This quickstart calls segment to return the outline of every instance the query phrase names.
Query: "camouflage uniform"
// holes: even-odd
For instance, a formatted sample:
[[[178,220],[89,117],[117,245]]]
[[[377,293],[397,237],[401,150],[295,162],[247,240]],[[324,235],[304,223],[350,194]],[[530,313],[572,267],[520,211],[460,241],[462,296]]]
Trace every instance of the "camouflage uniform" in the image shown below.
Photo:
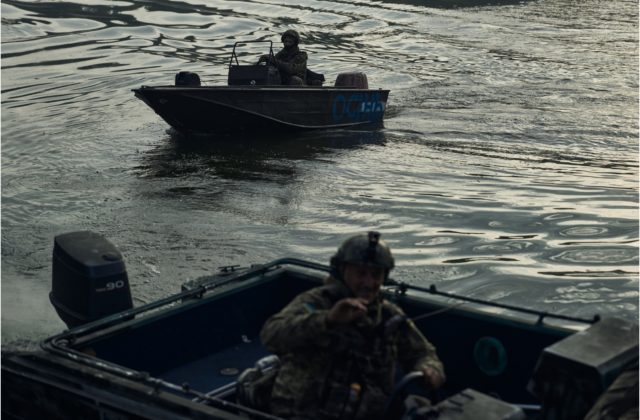
[[[639,366],[638,359],[624,369],[604,393],[600,396],[598,400],[583,420],[634,420],[639,418]]]
[[[406,328],[384,331],[385,322],[395,315],[403,314],[401,309],[388,301],[380,300],[371,305],[367,316],[353,325],[328,327],[326,321],[330,309],[337,301],[351,295],[346,286],[330,277],[325,286],[316,288],[299,295],[286,307],[267,321],[261,333],[261,338],[267,349],[280,357],[282,365],[271,395],[270,409],[273,414],[287,418],[293,417],[308,419],[380,419],[394,384],[396,363],[400,362],[404,371],[420,370],[428,366],[436,370],[444,377],[443,367],[434,348],[410,321],[403,324]]]
[[[275,62],[273,63],[278,69],[282,78],[282,83],[286,85],[290,83],[293,76],[300,78],[304,83],[306,75],[307,65],[307,54],[301,50],[296,46],[290,48],[290,50],[284,49],[275,54]]]
[[[306,79],[307,61],[307,54],[299,49],[298,45],[300,38],[299,34],[293,30],[288,30],[283,33],[282,38],[289,36],[295,40],[295,45],[288,48],[284,48],[275,54],[275,59],[270,63],[278,68],[282,78],[282,83],[286,85],[291,84],[292,78],[296,77],[299,78],[298,83],[302,82],[304,84]]]

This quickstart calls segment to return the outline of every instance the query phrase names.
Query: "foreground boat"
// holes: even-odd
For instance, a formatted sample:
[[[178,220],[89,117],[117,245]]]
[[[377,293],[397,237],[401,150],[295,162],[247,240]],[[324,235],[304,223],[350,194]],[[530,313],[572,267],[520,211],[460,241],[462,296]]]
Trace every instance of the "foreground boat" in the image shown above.
[[[40,351],[3,353],[2,361],[2,412],[10,418],[68,419],[72,418],[165,419],[188,418],[211,419],[276,419],[243,398],[241,372],[256,365],[261,372],[276,367],[258,339],[259,332],[265,320],[286,305],[298,293],[321,284],[330,267],[296,259],[283,259],[245,269],[226,267],[216,274],[185,283],[180,293],[137,308],[132,308],[127,276],[120,252],[104,238],[90,232],[77,232],[56,237],[54,252],[52,303],[71,329],[43,341]],[[626,364],[638,357],[638,326],[619,319],[581,319],[496,304],[441,292],[436,287],[422,288],[389,280],[384,295],[402,307],[436,347],[447,371],[448,382],[436,396],[441,419],[581,418]],[[403,388],[413,377],[408,374],[391,397],[401,399]]]
[[[324,76],[307,70],[307,86],[284,86],[279,84],[280,78],[276,68],[265,65],[239,65],[235,51],[236,43],[229,66],[228,86],[201,86],[199,76],[183,71],[176,76],[176,86],[143,86],[134,90],[135,96],[142,100],[176,130],[187,135],[195,134],[218,135],[248,132],[272,133],[282,131],[340,128],[381,125],[390,90],[369,89],[366,75],[356,72],[339,74],[333,87],[323,87]]]

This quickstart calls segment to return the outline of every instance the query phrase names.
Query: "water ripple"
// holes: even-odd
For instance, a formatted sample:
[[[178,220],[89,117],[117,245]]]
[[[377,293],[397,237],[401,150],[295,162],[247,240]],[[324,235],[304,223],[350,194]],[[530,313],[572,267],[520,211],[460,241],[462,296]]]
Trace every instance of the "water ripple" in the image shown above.
[[[638,264],[638,250],[634,248],[606,247],[600,247],[591,249],[587,248],[579,249],[573,249],[565,250],[549,257],[550,260],[560,262],[598,265],[599,264]]]
[[[569,237],[581,237],[585,236],[590,237],[599,236],[607,234],[610,230],[606,227],[592,226],[574,226],[560,231],[558,235]]]
[[[447,290],[565,313],[615,313],[637,319],[638,251],[638,143],[637,6],[636,2],[467,0],[387,0],[217,1],[204,2],[116,1],[90,0],[66,2],[10,0],[2,1],[2,214],[3,340],[25,331],[37,335],[60,328],[47,300],[51,241],[55,233],[88,228],[105,234],[124,251],[137,305],[178,290],[181,280],[211,273],[218,265],[247,265],[289,255],[326,262],[345,235],[377,228],[392,246],[398,267],[393,276],[418,284],[436,283]],[[208,86],[226,83],[229,56],[235,41],[270,40],[279,48],[279,34],[288,27],[300,31],[311,69],[324,73],[331,85],[340,71],[365,71],[372,87],[391,88],[384,129],[375,132],[335,131],[284,136],[271,134],[189,142],[167,131],[167,125],[131,94],[139,85],[172,84],[176,71],[195,71]],[[262,51],[247,49],[240,52],[242,62],[252,62]]]

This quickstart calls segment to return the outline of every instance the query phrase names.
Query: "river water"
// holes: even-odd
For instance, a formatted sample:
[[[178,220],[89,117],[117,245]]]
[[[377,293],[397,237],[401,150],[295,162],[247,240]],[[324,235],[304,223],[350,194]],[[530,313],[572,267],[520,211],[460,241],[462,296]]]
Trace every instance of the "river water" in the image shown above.
[[[377,229],[392,246],[398,264],[393,277],[421,285],[436,284],[443,290],[531,308],[589,317],[597,313],[638,320],[638,5],[636,1],[566,0],[522,1],[444,0],[376,0],[217,1],[95,0],[58,2],[3,0],[2,9],[2,343],[41,339],[65,328],[49,303],[53,236],[78,229],[103,233],[124,253],[136,306],[178,291],[182,282],[213,272],[222,265],[251,265],[289,255],[326,263],[342,239],[353,233]],[[228,60],[235,40],[272,40],[279,49],[279,34],[290,27],[300,31],[311,69],[325,74],[329,85],[343,71],[365,71],[371,87],[391,88],[384,128],[375,132],[333,131],[279,136],[271,132],[248,137],[188,141],[168,131],[166,124],[130,92],[141,85],[171,84],[177,70],[197,71],[206,85],[225,84]]]

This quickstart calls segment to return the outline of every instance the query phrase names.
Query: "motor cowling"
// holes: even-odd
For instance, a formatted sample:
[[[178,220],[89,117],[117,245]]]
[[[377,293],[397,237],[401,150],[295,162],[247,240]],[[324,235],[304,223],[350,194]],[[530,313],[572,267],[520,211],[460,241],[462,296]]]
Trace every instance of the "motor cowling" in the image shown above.
[[[175,86],[201,86],[201,81],[199,75],[196,73],[185,71],[180,71],[175,76]]]
[[[52,290],[49,296],[52,303],[61,319],[71,328],[129,309],[133,307],[129,283],[124,262],[121,254],[116,247],[100,234],[87,231],[82,231],[57,235],[54,240],[52,268]]]
[[[368,89],[368,80],[366,74],[361,72],[347,72],[338,74],[335,83],[335,87],[347,87],[359,89]]]

